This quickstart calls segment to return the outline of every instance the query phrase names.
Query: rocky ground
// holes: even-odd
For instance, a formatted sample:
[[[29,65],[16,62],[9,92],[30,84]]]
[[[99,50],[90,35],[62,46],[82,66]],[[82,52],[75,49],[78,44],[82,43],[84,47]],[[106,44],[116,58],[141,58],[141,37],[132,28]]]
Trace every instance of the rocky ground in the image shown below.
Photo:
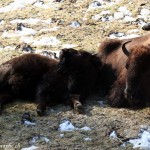
[[[99,44],[103,40],[107,38],[122,38],[135,37],[149,33],[150,13],[150,5],[149,0],[99,0],[95,1],[89,0],[23,0],[0,0],[0,63],[25,53],[38,53],[49,56],[51,51],[57,52],[63,48],[72,47],[76,48],[77,50],[82,49],[87,51],[96,52]],[[111,108],[99,97],[96,102],[92,96],[85,106],[85,114],[81,115],[74,114],[70,107],[60,106],[47,109],[47,115],[44,117],[38,117],[36,114],[36,105],[28,102],[22,103],[16,102],[6,107],[2,116],[0,116],[0,149],[9,148],[22,149],[26,147],[30,147],[30,149],[43,149],[47,150],[58,149],[66,149],[70,150],[75,149],[104,150],[108,149],[117,150],[124,149],[129,150],[138,147],[142,149],[150,149],[150,108],[146,108],[141,110],[117,109]],[[33,124],[26,123],[24,125],[21,121],[21,117],[25,112],[30,112]],[[137,139],[137,145],[132,145],[131,139]],[[61,130],[60,126],[63,122],[66,130]],[[81,129],[86,126],[90,129],[88,130]]]

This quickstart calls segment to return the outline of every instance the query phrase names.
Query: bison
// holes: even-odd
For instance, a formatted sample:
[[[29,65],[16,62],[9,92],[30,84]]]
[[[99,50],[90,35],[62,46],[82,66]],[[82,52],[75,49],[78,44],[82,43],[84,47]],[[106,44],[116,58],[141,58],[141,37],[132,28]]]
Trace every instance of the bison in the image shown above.
[[[75,95],[75,104],[77,105],[76,108],[79,112],[83,110],[82,105],[85,101],[85,100],[92,92],[93,91],[97,90],[99,81],[99,76],[101,68],[101,62],[97,56],[93,55],[90,53],[82,50],[78,51],[74,49],[63,49],[60,54],[60,61],[58,65],[58,72],[62,74],[67,77],[68,83],[68,89],[70,94],[74,96]]]
[[[141,107],[146,106],[149,102],[150,96],[149,85],[150,81],[148,77],[150,74],[150,34],[147,35],[130,39],[118,40],[120,39],[109,39],[102,42],[99,48],[99,56],[102,62],[104,67],[103,68],[105,76],[103,76],[103,83],[107,83],[105,88],[109,91],[108,94],[108,99],[111,106],[116,107]]]
[[[61,103],[66,103],[69,99],[69,94],[67,84],[67,82],[63,75],[57,73],[57,66],[59,62],[59,61],[43,56],[36,54],[24,54],[24,55],[14,58],[0,65],[0,111],[2,111],[3,104],[4,105],[12,101],[17,98],[22,99],[30,99],[38,102],[37,111],[38,115],[43,115],[45,110],[46,106],[50,106]]]

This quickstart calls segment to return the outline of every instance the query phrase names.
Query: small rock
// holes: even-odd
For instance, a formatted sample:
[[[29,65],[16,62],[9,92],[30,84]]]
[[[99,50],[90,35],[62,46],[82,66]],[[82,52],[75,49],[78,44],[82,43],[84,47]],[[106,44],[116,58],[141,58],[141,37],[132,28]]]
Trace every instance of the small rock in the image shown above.
[[[16,30],[18,31],[22,31],[22,27],[25,27],[23,23],[17,23],[17,27]]]
[[[97,8],[101,6],[101,3],[97,1],[92,2],[89,6],[89,8],[93,8],[91,9]]]
[[[144,30],[149,31],[150,29],[150,23],[145,24],[142,28]]]

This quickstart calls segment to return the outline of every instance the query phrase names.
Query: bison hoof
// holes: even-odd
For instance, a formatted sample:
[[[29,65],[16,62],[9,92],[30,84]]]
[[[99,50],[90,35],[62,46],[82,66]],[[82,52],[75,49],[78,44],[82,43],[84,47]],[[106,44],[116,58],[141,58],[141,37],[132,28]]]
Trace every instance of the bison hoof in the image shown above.
[[[39,116],[43,116],[44,114],[44,110],[40,109],[37,109],[37,113]]]
[[[74,108],[74,112],[78,114],[83,114],[84,110],[83,105],[80,103],[76,103],[75,107]]]

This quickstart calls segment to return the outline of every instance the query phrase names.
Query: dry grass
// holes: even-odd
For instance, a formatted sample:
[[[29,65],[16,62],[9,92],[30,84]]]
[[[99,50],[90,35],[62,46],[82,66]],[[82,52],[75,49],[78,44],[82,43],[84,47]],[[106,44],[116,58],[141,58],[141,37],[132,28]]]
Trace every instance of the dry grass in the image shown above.
[[[74,149],[91,150],[118,150],[122,149],[131,150],[133,146],[129,145],[125,148],[119,146],[123,143],[118,140],[113,140],[109,138],[109,134],[114,129],[122,139],[136,137],[142,125],[148,126],[150,123],[149,119],[150,113],[150,108],[146,108],[141,110],[117,109],[111,108],[109,106],[101,107],[99,105],[96,101],[86,103],[85,108],[85,115],[78,115],[73,113],[70,107],[61,106],[53,107],[54,111],[48,111],[48,115],[44,117],[38,117],[36,114],[36,105],[29,103],[18,103],[18,102],[11,104],[6,107],[2,116],[0,116],[0,145],[5,144],[14,143],[12,144],[20,143],[21,147],[29,147],[29,142],[34,136],[41,135],[45,136],[51,140],[48,144],[42,141],[38,141],[36,144],[40,150],[66,149],[70,150]],[[111,31],[115,31],[127,33],[128,30],[138,28],[141,35],[146,34],[140,27],[134,24],[125,23],[117,21],[107,22],[95,21],[91,19],[92,16],[104,10],[105,9],[99,9],[92,11],[87,11],[87,9],[92,0],[85,0],[83,1],[79,0],[75,3],[71,3],[70,0],[64,0],[57,9],[48,9],[44,10],[40,8],[35,8],[33,5],[20,10],[0,14],[0,19],[7,21],[4,25],[0,25],[0,35],[2,34],[4,30],[15,30],[16,26],[9,23],[12,19],[38,18],[43,20],[53,18],[56,20],[53,24],[44,24],[39,22],[35,25],[28,24],[27,26],[38,31],[43,28],[51,28],[56,25],[61,27],[58,31],[38,33],[33,37],[36,38],[55,36],[64,44],[76,44],[78,49],[83,49],[89,51],[97,51],[98,44],[103,40],[108,37],[108,35]],[[149,1],[141,0],[133,0],[131,4],[129,5],[130,0],[122,0],[113,7],[109,7],[105,10],[109,10],[112,14],[121,6],[127,6],[130,11],[136,16],[140,8],[149,7]],[[60,131],[58,131],[59,123],[65,118],[69,119],[77,127],[82,127],[86,125],[92,128],[92,131],[85,132],[85,131],[64,132],[64,137],[60,137]],[[21,51],[9,50],[0,51],[0,63],[1,63],[9,59],[23,54]],[[36,120],[36,127],[27,127],[21,124],[21,117],[24,112],[30,112],[32,118]],[[13,46],[20,44],[20,40],[19,37],[11,38],[3,38],[0,36],[0,47]],[[47,46],[36,46],[35,49],[46,49],[59,50],[63,47],[60,45],[55,47]],[[81,27],[75,28],[70,27],[69,24],[73,21],[78,21],[81,25]],[[8,5],[13,0],[1,0],[0,7]],[[84,137],[90,137],[93,141],[83,141]],[[87,17],[87,21],[83,21],[83,17]],[[142,2],[146,4],[145,6],[141,6]]]

